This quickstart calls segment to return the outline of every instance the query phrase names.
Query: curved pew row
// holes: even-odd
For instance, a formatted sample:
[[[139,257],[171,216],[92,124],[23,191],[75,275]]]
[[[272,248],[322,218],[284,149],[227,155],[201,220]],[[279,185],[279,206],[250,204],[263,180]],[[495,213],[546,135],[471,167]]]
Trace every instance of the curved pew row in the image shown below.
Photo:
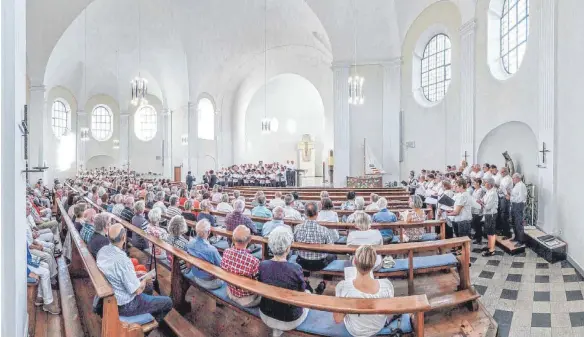
[[[295,330],[301,334],[325,336],[350,336],[343,324],[335,324],[330,313],[335,312],[350,314],[382,314],[386,315],[407,314],[415,314],[415,320],[409,329],[419,337],[424,337],[424,313],[432,309],[426,295],[415,295],[385,299],[355,299],[321,295],[315,295],[303,292],[294,291],[269,285],[244,277],[232,274],[203,260],[194,257],[182,250],[178,249],[159,239],[149,235],[139,228],[108,212],[117,221],[135,234],[143,237],[153,245],[162,249],[173,256],[173,264],[171,268],[171,297],[176,308],[184,308],[188,306],[185,302],[185,296],[189,286],[194,286],[218,300],[231,306],[238,311],[259,319],[259,308],[244,308],[229,300],[226,293],[226,286],[212,291],[202,289],[180,272],[180,260],[205,271],[210,274],[232,285],[268,298],[284,303],[300,307],[311,309],[306,320]],[[387,335],[392,327],[386,327],[378,335]],[[98,207],[86,198],[86,202]],[[98,210],[105,211],[99,207]]]
[[[250,186],[241,186],[233,187],[225,187],[226,190],[254,191],[263,190],[290,192],[319,193],[324,190],[332,194],[345,194],[351,191],[356,193],[356,195],[367,196],[371,193],[382,194],[401,194],[409,192],[405,188],[401,187],[393,188],[341,188],[319,187],[272,187]]]
[[[410,206],[408,201],[403,202],[399,201],[401,202],[388,202],[388,208],[393,209],[406,209]],[[354,210],[342,210],[338,208],[334,208],[333,211],[338,212],[336,213],[340,216],[353,214]],[[246,209],[252,209],[255,207],[252,203],[252,201],[246,201],[245,206]],[[369,214],[372,215],[379,211],[365,211]],[[219,202],[212,202],[212,203],[215,207],[218,203]],[[302,210],[297,210],[302,213],[304,212],[303,208]]]
[[[386,198],[389,202],[394,201],[407,201],[410,196],[407,192],[403,194],[399,194],[381,195],[379,196]],[[302,193],[298,193],[299,199],[306,201],[317,201],[321,199],[320,193],[312,194]],[[328,198],[332,200],[336,204],[342,203],[347,200],[346,194],[340,195],[331,195],[329,194]],[[240,195],[242,195],[248,198],[253,198],[257,192],[253,191],[240,191]],[[262,190],[267,198],[273,198],[276,192],[270,191],[264,191]],[[362,196],[365,200],[369,199],[369,195],[365,196],[357,195],[357,197]],[[286,195],[286,192],[281,194]]]

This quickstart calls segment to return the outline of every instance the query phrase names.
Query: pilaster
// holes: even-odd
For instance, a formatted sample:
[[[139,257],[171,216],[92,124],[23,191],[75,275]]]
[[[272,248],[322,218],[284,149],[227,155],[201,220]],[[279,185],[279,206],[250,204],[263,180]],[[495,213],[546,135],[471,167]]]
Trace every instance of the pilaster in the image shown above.
[[[474,19],[463,24],[459,30],[461,39],[460,78],[461,82],[460,97],[461,116],[460,120],[461,124],[461,160],[466,159],[470,165],[475,163],[475,138],[474,134],[475,128],[474,124],[475,108],[475,41],[476,23]]]
[[[46,92],[46,87],[42,84],[33,84],[30,88],[30,100],[28,108],[28,124],[29,136],[28,140],[29,158],[28,160],[30,168],[40,166],[42,166],[46,160],[46,154],[45,147],[48,146],[44,135],[49,132],[47,129]],[[35,173],[37,174],[31,174],[31,182],[39,178],[43,177],[43,174]]]
[[[333,181],[335,187],[342,187],[346,186],[346,179],[350,172],[350,122],[348,88],[349,66],[345,65],[333,65],[334,116],[334,176]]]
[[[401,158],[401,83],[401,74],[403,59],[400,57],[382,63],[384,73],[383,82],[383,105],[382,124],[383,136],[382,149],[383,153],[382,160],[383,169],[385,169],[384,182],[396,181],[400,182],[401,172],[400,166]]]
[[[172,149],[171,144],[172,130],[171,132],[172,122],[172,111],[167,108],[162,108],[163,124],[163,175],[167,178],[171,178],[172,172],[172,165],[171,160],[172,156],[171,153]]]
[[[78,170],[82,168],[86,170],[86,153],[87,141],[82,141],[82,133],[85,129],[89,130],[90,125],[89,124],[89,117],[87,113],[83,110],[77,110],[76,115],[77,124],[76,131],[77,129],[76,139],[77,159],[77,168]]]
[[[130,144],[129,139],[130,130],[129,123],[130,116],[129,112],[126,110],[120,112],[120,121],[119,119],[120,124],[119,143],[120,141],[119,148],[119,167],[126,169],[128,168],[129,154],[129,148]]]

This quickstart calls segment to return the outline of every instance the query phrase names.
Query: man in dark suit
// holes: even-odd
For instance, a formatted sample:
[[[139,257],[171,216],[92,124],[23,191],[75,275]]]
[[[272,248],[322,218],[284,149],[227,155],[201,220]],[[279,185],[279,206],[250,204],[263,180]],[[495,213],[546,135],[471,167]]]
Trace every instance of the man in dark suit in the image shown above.
[[[186,177],[186,183],[189,191],[191,190],[194,180],[193,176],[191,175],[191,171],[188,171],[188,173]]]
[[[209,171],[210,176],[209,181],[209,188],[213,188],[217,183],[218,179],[213,169]]]

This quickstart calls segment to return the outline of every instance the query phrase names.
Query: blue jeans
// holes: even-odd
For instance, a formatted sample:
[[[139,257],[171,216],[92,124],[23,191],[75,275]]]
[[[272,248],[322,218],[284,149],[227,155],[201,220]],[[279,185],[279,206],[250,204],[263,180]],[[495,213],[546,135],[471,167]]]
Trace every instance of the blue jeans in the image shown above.
[[[138,295],[130,302],[119,307],[119,316],[132,316],[149,313],[153,315],[157,322],[161,322],[168,312],[173,308],[173,304],[171,298],[166,296],[154,296],[143,293]]]

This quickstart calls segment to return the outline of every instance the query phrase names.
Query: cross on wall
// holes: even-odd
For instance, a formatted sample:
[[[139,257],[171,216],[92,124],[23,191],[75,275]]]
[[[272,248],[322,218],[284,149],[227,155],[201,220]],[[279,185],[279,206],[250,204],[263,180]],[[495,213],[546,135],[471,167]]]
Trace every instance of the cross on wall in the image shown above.
[[[538,164],[537,167],[540,168],[546,168],[546,163],[547,153],[548,153],[552,152],[546,147],[546,143],[544,142],[542,142],[542,149],[539,151],[537,152],[541,153],[541,164]]]

